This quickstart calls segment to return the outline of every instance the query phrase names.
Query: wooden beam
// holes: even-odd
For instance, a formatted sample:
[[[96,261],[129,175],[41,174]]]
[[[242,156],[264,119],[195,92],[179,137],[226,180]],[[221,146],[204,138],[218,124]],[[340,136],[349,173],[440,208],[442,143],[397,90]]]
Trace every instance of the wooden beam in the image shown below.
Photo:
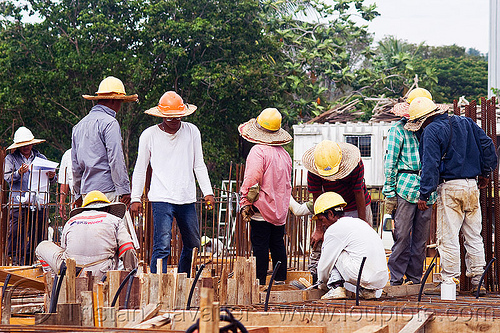
[[[420,310],[417,315],[412,318],[399,332],[400,333],[415,333],[417,332],[425,326],[433,317],[433,313],[431,312],[427,312],[424,310]]]
[[[82,326],[94,326],[94,321],[93,292],[91,291],[81,291],[80,295],[81,303],[81,316]]]
[[[20,275],[15,272],[11,272],[4,270],[0,270],[0,282],[4,282],[8,274],[12,275],[9,281],[9,285],[15,285],[19,288],[32,288],[44,292],[45,290],[45,285],[42,279],[40,277],[39,279],[27,277],[22,275]]]
[[[109,285],[109,306],[111,306],[111,302],[112,302],[116,293],[119,288],[121,282],[120,279],[121,271],[117,270],[111,270],[107,272],[107,278]],[[119,297],[114,307],[118,310],[119,308],[119,302],[120,298]]]
[[[367,325],[355,331],[354,333],[389,333],[389,326],[387,325],[382,326],[380,325]]]
[[[66,271],[66,302],[69,303],[76,303],[76,261],[72,258],[67,258],[66,261],[67,270]]]
[[[199,333],[215,333],[214,326],[214,319],[213,307],[214,291],[210,288],[202,287],[200,295],[200,310]]]

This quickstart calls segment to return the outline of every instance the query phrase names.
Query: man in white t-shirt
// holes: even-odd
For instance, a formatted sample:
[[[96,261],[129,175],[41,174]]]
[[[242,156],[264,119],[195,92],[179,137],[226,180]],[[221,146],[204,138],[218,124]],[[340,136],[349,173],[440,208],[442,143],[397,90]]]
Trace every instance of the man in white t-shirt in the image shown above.
[[[366,299],[380,297],[383,288],[388,282],[388,271],[383,243],[374,229],[361,219],[352,217],[344,217],[343,207],[347,205],[342,196],[334,192],[325,192],[316,199],[314,206],[315,218],[327,228],[324,234],[324,239],[318,266],[318,280],[323,282],[321,287],[329,290],[321,299],[338,299],[347,298],[346,289],[355,293],[355,287],[363,257],[367,257],[360,281],[360,296]]]
[[[144,113],[163,118],[163,122],[146,129],[140,136],[138,154],[132,178],[131,211],[132,215],[136,216],[142,208],[141,199],[145,183],[147,167],[150,163],[152,170],[151,184],[147,196],[152,205],[154,230],[153,239],[153,250],[150,267],[152,274],[157,272],[157,259],[163,259],[163,272],[167,272],[167,260],[170,253],[170,245],[172,234],[172,224],[174,217],[181,234],[183,246],[178,267],[178,272],[190,273],[193,247],[200,247],[200,237],[199,226],[195,207],[196,199],[196,179],[202,191],[207,207],[212,207],[214,201],[213,194],[207,168],[204,162],[201,141],[201,135],[198,128],[193,124],[181,121],[182,117],[188,116],[196,110],[196,106],[184,103],[181,97],[173,91],[168,91],[161,97],[158,105]]]
[[[60,195],[59,200],[59,213],[63,220],[67,220],[66,209],[66,200],[69,195],[71,205],[73,202],[73,196],[74,198],[73,184],[72,163],[71,156],[71,148],[66,150],[62,157],[58,177],[58,181],[60,185],[60,189],[59,191]]]

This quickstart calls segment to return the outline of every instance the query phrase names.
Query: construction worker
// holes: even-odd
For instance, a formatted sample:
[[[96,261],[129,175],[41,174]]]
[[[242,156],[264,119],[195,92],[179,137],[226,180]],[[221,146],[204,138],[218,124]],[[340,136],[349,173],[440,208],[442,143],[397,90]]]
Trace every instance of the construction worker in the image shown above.
[[[122,221],[126,211],[126,205],[122,203],[111,203],[101,191],[92,191],[85,196],[81,207],[73,209],[70,213],[70,217],[63,229],[60,247],[50,241],[42,241],[36,249],[36,254],[44,270],[58,273],[62,262],[68,258],[74,258],[77,266],[83,268],[83,272],[90,271],[98,279],[109,270],[117,270],[120,258],[126,271],[129,271],[137,267],[138,262],[131,238]]]
[[[203,157],[200,131],[196,126],[190,123],[181,121],[183,117],[190,115],[198,108],[194,105],[186,104],[180,96],[173,91],[168,91],[160,99],[158,105],[144,112],[155,117],[164,118],[161,123],[148,128],[140,135],[138,153],[132,179],[132,197],[131,212],[133,216],[137,215],[142,211],[141,198],[144,188],[148,164],[152,169],[152,175],[151,186],[148,193],[148,198],[152,205],[154,229],[153,242],[153,249],[150,268],[152,273],[157,273],[157,259],[162,259],[163,272],[167,272],[167,260],[170,254],[170,244],[172,236],[172,224],[174,217],[181,233],[183,246],[178,265],[178,271],[190,274],[193,248],[200,247],[200,235],[196,209],[196,179],[201,189],[207,207],[211,209],[214,199],[208,172]]]
[[[46,234],[48,217],[45,205],[40,205],[36,196],[37,189],[30,188],[33,184],[34,180],[30,177],[33,171],[31,165],[36,158],[40,158],[46,160],[47,158],[32,146],[46,141],[42,139],[35,139],[32,133],[28,128],[21,126],[15,131],[14,136],[13,143],[6,149],[11,151],[5,158],[4,167],[4,179],[10,185],[9,206],[10,210],[9,215],[8,238],[7,251],[12,260],[12,265],[26,265],[31,264],[34,259],[34,250],[37,244],[45,238]],[[50,183],[56,182],[56,176],[54,170],[47,173]],[[39,194],[46,197],[48,192]]]
[[[388,279],[388,271],[386,261],[385,252],[382,241],[374,229],[364,221],[358,218],[344,216],[343,208],[348,204],[340,195],[334,192],[325,192],[318,197],[314,205],[314,218],[325,227],[324,239],[321,252],[322,252],[318,265],[318,278],[321,283],[320,288],[328,291],[321,299],[342,299],[347,298],[346,290],[354,292],[363,258],[366,258],[360,281],[360,296],[366,299],[381,297],[382,289],[386,284]]]
[[[386,198],[385,203],[386,214],[392,215],[394,219],[394,242],[388,264],[390,272],[390,285],[419,284],[423,271],[423,265],[426,255],[426,244],[430,231],[431,209],[422,211],[418,209],[417,203],[419,198],[420,176],[420,157],[418,153],[419,141],[413,132],[405,130],[404,126],[409,118],[408,109],[411,101],[418,97],[424,97],[432,99],[430,92],[422,88],[416,88],[409,93],[405,102],[399,103],[393,107],[392,112],[402,118],[390,128],[387,138],[388,146],[385,158],[385,181],[382,191]],[[436,200],[436,195],[434,191],[427,202],[427,206],[432,206]]]
[[[338,193],[345,199],[347,204],[344,210],[346,216],[358,217],[366,222],[371,226],[372,220],[371,199],[366,187],[364,180],[364,166],[361,158],[359,149],[354,145],[347,143],[338,143],[328,140],[324,140],[317,145],[309,149],[303,154],[302,161],[304,166],[308,171],[307,179],[308,183],[308,191],[312,193],[314,202],[323,192],[334,192]],[[311,249],[309,268],[313,276],[314,282],[317,278],[316,268],[321,252],[321,244],[325,227],[316,221],[315,230],[311,237]]]
[[[213,257],[220,257],[224,255],[227,255],[227,251],[224,245],[219,239],[215,238],[211,238],[207,236],[202,236],[201,239],[201,246],[202,250],[201,253],[212,254]]]
[[[265,284],[269,263],[269,251],[275,268],[279,260],[281,263],[275,275],[276,284],[280,284],[285,282],[287,275],[287,256],[284,242],[285,226],[291,194],[291,180],[292,164],[291,157],[282,146],[290,142],[292,138],[281,126],[282,116],[276,108],[266,108],[257,117],[239,125],[238,129],[241,136],[246,140],[252,143],[257,143],[251,149],[246,161],[244,179],[240,190],[241,194],[240,204],[242,217],[245,221],[250,222],[251,228],[250,236],[252,245],[253,253],[256,258],[256,275],[261,286]],[[255,188],[259,189],[257,194],[252,193]]]
[[[138,95],[126,95],[122,81],[114,77],[110,76],[101,81],[96,96],[82,95],[86,100],[96,100],[97,104],[92,108],[88,114],[73,127],[72,136],[72,158],[73,178],[76,203],[78,206],[81,197],[93,190],[98,190],[105,194],[110,201],[120,201],[128,205],[130,201],[130,184],[123,152],[120,126],[115,117],[123,102],[132,102],[138,99]]]
[[[460,255],[459,234],[461,230],[465,239],[464,243],[467,253],[465,262],[467,267],[466,275],[471,278],[473,293],[477,291],[481,276],[484,271],[485,259],[483,240],[481,234],[482,227],[478,188],[486,188],[490,176],[497,166],[497,157],[493,142],[477,124],[470,118],[458,116],[448,116],[443,109],[438,108],[429,98],[417,97],[411,103],[409,109],[410,120],[405,124],[405,129],[412,131],[422,130],[419,149],[422,166],[418,205],[421,211],[429,209],[428,203],[431,193],[437,190],[437,247],[440,255],[441,275],[443,283],[453,283],[460,274]],[[485,289],[481,288],[480,293],[485,295]]]

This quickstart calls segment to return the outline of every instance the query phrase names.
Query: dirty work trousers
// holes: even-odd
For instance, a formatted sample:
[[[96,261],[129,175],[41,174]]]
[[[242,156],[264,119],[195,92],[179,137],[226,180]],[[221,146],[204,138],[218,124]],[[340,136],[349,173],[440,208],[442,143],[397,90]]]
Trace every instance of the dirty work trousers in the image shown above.
[[[388,261],[388,267],[390,271],[390,279],[391,285],[400,285],[404,282],[402,278],[406,275],[406,279],[414,283],[419,283],[423,272],[423,266],[426,254],[426,243],[429,235],[430,227],[430,221],[432,213],[432,206],[424,211],[419,210],[416,203],[410,203],[398,195],[397,198],[397,208],[394,216],[395,224],[394,234],[396,239],[392,247],[392,252]]]
[[[460,275],[460,256],[459,231],[461,230],[465,239],[464,244],[466,251],[465,259],[466,267],[466,275],[473,278],[472,283],[477,285],[480,275],[484,272],[485,260],[483,241],[481,234],[482,225],[481,222],[481,211],[479,203],[479,191],[475,179],[457,179],[441,183],[437,188],[437,243],[442,271],[441,274],[444,281]]]
[[[150,267],[151,273],[157,273],[157,259],[163,259],[162,264],[162,271],[167,273],[167,260],[171,252],[172,226],[174,217],[181,235],[183,245],[178,265],[178,273],[187,273],[189,278],[191,270],[192,253],[194,247],[200,247],[200,235],[195,203],[185,204],[173,204],[165,202],[152,202],[153,222],[154,226],[153,237],[153,250]]]
[[[271,257],[274,269],[277,262],[281,261],[280,266],[275,276],[275,281],[285,281],[287,276],[287,259],[286,250],[284,242],[285,225],[277,226],[265,221],[251,220],[251,234],[250,232],[253,253],[256,258],[256,276],[259,280],[259,285],[264,285],[266,282],[267,273],[269,264],[269,252],[271,252]]]
[[[322,241],[320,241],[315,248],[312,248],[310,252],[309,263],[308,268],[313,276],[317,276],[317,268],[321,253]],[[372,208],[371,210],[371,204],[366,206],[366,214],[367,220],[371,222],[370,225],[372,226],[373,217]],[[358,217],[358,210],[348,211],[344,212],[344,215],[350,217]]]

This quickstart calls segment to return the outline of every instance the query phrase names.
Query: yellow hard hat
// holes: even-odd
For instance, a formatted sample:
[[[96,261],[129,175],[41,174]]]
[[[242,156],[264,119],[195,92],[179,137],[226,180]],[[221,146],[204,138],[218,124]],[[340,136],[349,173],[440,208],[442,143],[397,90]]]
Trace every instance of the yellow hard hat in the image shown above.
[[[201,241],[201,245],[202,247],[206,245],[207,243],[211,241],[211,239],[210,238],[206,236],[202,236]]]
[[[339,207],[338,211],[343,209],[347,204],[341,195],[335,192],[325,192],[318,197],[315,202],[314,207],[314,215],[320,214],[331,208],[335,207]]]
[[[96,190],[90,192],[84,197],[82,207],[84,207],[92,203],[97,202],[101,202],[110,203],[109,199],[101,192]]]
[[[278,131],[281,127],[282,116],[281,115],[279,111],[275,108],[265,108],[256,119],[257,123],[263,128],[268,130],[274,132]]]
[[[430,92],[427,90],[423,88],[415,88],[417,89],[413,89],[409,94],[406,100],[406,102],[411,103],[415,98],[420,97],[425,97],[431,100],[432,100],[432,96]]]
[[[408,110],[410,117],[410,121],[412,121],[422,117],[428,114],[433,111],[437,108],[436,104],[430,99],[426,97],[417,97],[411,102]]]
[[[319,175],[324,176],[331,176],[338,172],[342,157],[342,151],[338,143],[333,142],[329,140],[324,140],[315,147],[314,154],[314,163]]]
[[[114,93],[117,94],[121,94],[126,95],[124,86],[123,82],[119,79],[115,77],[111,76],[109,76],[102,80],[96,93],[98,95]]]

